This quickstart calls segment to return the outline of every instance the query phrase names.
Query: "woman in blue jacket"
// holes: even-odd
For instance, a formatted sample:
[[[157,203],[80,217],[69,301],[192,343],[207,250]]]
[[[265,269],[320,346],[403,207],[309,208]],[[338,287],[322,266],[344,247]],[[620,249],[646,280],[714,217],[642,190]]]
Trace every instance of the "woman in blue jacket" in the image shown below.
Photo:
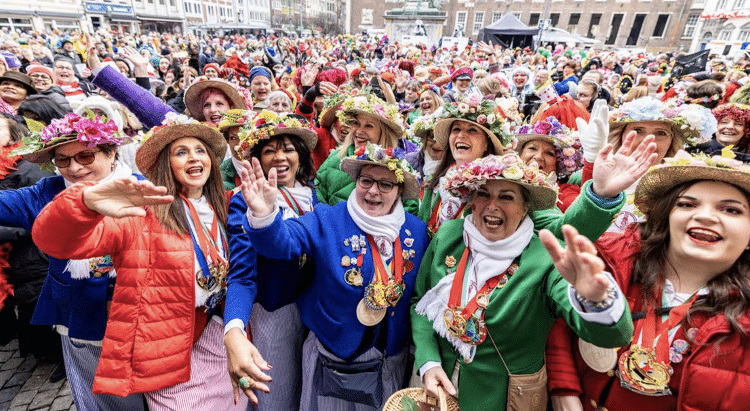
[[[37,325],[53,325],[61,336],[64,362],[74,402],[78,410],[143,410],[143,399],[141,395],[132,395],[124,398],[92,394],[93,379],[98,362],[107,319],[107,308],[113,292],[116,274],[108,256],[84,260],[60,260],[49,256],[49,272],[40,294],[31,322]],[[67,187],[80,182],[99,182],[133,175],[131,169],[119,160],[117,150],[124,141],[113,121],[89,120],[72,113],[54,121],[40,132],[33,133],[13,154],[23,155],[25,160],[35,163],[45,163],[52,161],[61,175],[42,179],[33,186],[0,192],[0,226],[17,227],[30,232],[37,215],[53,198]]]
[[[302,368],[301,358],[305,329],[301,322],[299,310],[294,301],[314,273],[312,264],[306,263],[306,257],[282,260],[257,256],[253,246],[242,225],[247,208],[243,194],[239,192],[230,200],[228,220],[229,249],[231,254],[225,314],[225,344],[227,348],[229,370],[235,382],[250,372],[252,347],[245,334],[248,322],[254,345],[268,362],[274,366],[267,374],[271,376],[277,389],[257,397],[257,410],[293,410],[299,406]],[[260,162],[264,175],[268,176],[272,169],[276,171],[279,194],[276,201],[284,219],[294,219],[312,211],[317,200],[311,183],[315,174],[311,153],[317,142],[317,135],[304,118],[295,114],[280,114],[263,110],[239,130],[241,141],[238,151],[247,159],[255,158]],[[286,295],[273,292],[282,288],[289,291]]]

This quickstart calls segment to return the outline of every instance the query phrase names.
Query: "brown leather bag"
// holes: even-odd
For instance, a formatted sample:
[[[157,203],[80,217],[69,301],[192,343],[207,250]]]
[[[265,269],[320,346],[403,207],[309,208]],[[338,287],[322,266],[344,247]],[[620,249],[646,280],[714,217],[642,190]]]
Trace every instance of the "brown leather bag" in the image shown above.
[[[509,376],[506,411],[546,411],[548,400],[546,364],[540,370],[532,374],[513,374],[511,373],[491,335],[487,333],[500,358]]]

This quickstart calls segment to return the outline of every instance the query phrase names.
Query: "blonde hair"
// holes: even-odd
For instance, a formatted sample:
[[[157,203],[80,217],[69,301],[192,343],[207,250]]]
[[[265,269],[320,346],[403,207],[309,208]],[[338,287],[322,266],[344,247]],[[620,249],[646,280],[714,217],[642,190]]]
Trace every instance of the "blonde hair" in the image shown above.
[[[396,147],[401,136],[401,135],[393,130],[383,122],[381,118],[377,116],[361,113],[356,116],[367,116],[376,120],[380,123],[381,132],[379,141],[376,143],[384,148]],[[351,129],[341,144],[337,156],[342,159],[348,156],[348,149],[354,142],[354,131]]]

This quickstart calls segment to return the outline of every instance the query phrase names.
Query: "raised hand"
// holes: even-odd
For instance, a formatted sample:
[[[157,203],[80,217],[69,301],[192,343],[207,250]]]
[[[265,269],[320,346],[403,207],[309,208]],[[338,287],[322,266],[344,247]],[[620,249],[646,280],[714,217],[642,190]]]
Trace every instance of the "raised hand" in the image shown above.
[[[319,83],[319,91],[321,95],[326,96],[332,95],[338,91],[338,89],[334,83],[324,81]]]
[[[91,40],[90,34],[86,34],[87,44],[87,64],[90,69],[94,71],[101,66],[101,62],[96,52],[95,42]]]
[[[133,216],[147,216],[144,206],[171,203],[174,199],[173,195],[166,195],[167,187],[155,186],[152,182],[135,180],[128,177],[99,183],[84,190],[83,195],[83,202],[90,209],[103,215],[118,218]]]
[[[254,390],[259,390],[269,394],[270,390],[267,383],[272,381],[271,377],[263,372],[269,370],[273,367],[265,361],[257,349],[238,328],[233,328],[224,336],[224,343],[226,348],[227,358],[227,364],[233,386],[235,403],[239,400],[240,390],[255,404],[258,405],[258,400]]]
[[[583,297],[594,302],[599,302],[606,299],[610,282],[604,272],[604,261],[596,255],[596,250],[592,242],[584,236],[579,234],[577,230],[569,225],[564,225],[563,232],[566,247],[562,247],[554,235],[548,230],[541,230],[539,234],[540,239],[550,256],[557,270],[577,291]]]
[[[241,189],[243,196],[248,207],[254,217],[259,218],[266,217],[272,213],[275,206],[278,193],[277,182],[277,173],[275,168],[270,169],[268,179],[264,176],[261,166],[257,158],[252,158],[252,166],[248,161],[243,161],[243,166],[240,172],[242,182]]]
[[[494,48],[490,45],[484,42],[476,42],[477,50],[484,53],[488,55],[494,54]]]
[[[133,63],[134,67],[134,75],[137,77],[146,77],[149,63],[148,59],[144,57],[133,48],[128,46],[124,46],[121,51],[123,57],[129,60]]]
[[[621,146],[615,154],[610,156],[613,146],[609,143],[600,151],[594,163],[593,174],[593,190],[597,195],[610,198],[615,197],[622,191],[628,188],[644,175],[655,162],[658,156],[656,152],[657,147],[654,141],[654,136],[650,135],[643,139],[636,149],[632,150],[638,133],[633,131],[626,135]]]
[[[301,75],[300,79],[302,86],[313,86],[318,73],[320,65],[316,64],[310,68]]]
[[[587,162],[592,163],[596,160],[598,152],[603,148],[607,141],[609,134],[608,109],[606,101],[602,99],[596,100],[592,109],[590,119],[588,123],[581,118],[576,118],[576,123],[584,153],[584,157]]]

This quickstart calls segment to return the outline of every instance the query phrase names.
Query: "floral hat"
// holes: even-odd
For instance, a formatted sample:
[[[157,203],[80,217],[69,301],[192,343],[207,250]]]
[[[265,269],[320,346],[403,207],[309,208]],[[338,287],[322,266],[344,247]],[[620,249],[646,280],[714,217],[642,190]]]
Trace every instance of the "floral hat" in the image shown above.
[[[505,115],[501,108],[493,101],[485,100],[476,95],[473,95],[461,102],[447,103],[443,106],[444,118],[435,125],[434,132],[435,138],[442,147],[447,148],[452,124],[459,119],[476,124],[485,131],[495,148],[496,153],[501,153],[512,146],[512,137],[510,126],[505,120]]]
[[[367,165],[375,165],[385,167],[394,172],[396,176],[396,182],[403,186],[404,190],[402,194],[402,199],[406,200],[411,199],[416,199],[419,193],[420,187],[414,170],[406,158],[406,151],[398,147],[393,147],[385,149],[379,145],[368,143],[356,150],[354,155],[343,159],[340,164],[341,170],[347,173],[352,179],[356,180],[358,176],[360,168]]]
[[[436,111],[429,115],[421,116],[417,118],[405,132],[407,139],[418,145],[422,145],[422,139],[426,138],[438,122],[443,118],[444,112],[442,107],[439,107]]]
[[[224,133],[228,131],[231,127],[241,127],[247,125],[255,115],[255,112],[251,110],[234,109],[230,109],[224,113],[222,119],[217,126],[220,132]]]
[[[610,114],[610,136],[616,136],[620,137],[625,126],[633,122],[664,122],[669,123],[675,135],[683,144],[695,145],[709,140],[716,130],[717,122],[710,110],[702,106],[694,104],[686,104],[678,106],[669,103],[665,103],[653,97],[644,97],[625,104]]]
[[[151,174],[159,156],[163,149],[176,140],[186,137],[192,137],[201,140],[216,157],[217,161],[222,161],[226,153],[227,147],[226,141],[216,128],[206,125],[184,115],[168,112],[162,125],[151,129],[141,138],[141,145],[136,152],[136,165],[147,178],[152,178]]]
[[[556,167],[558,179],[563,179],[568,177],[573,173],[583,167],[583,155],[582,146],[578,138],[577,133],[572,131],[562,124],[554,117],[549,117],[545,120],[542,120],[532,125],[525,125],[519,128],[516,132],[516,139],[518,140],[517,151],[522,152],[524,145],[529,142],[535,140],[543,140],[553,145],[556,150],[556,159],[557,163]]]
[[[665,158],[662,163],[653,167],[640,179],[634,194],[634,203],[642,213],[647,214],[652,208],[657,200],[663,197],[666,192],[679,184],[690,181],[709,180],[724,182],[738,187],[750,195],[750,166],[736,159],[730,149],[724,148],[721,156],[711,156],[701,153],[693,155],[681,150],[673,158]]]
[[[448,170],[443,187],[455,196],[468,200],[473,192],[490,180],[506,180],[520,185],[529,191],[528,202],[530,210],[539,210],[553,207],[557,200],[558,188],[554,173],[547,175],[534,163],[527,165],[515,152],[502,155],[490,155]]]
[[[29,120],[29,126],[31,134],[23,139],[23,145],[12,151],[11,155],[22,155],[27,161],[35,163],[45,163],[52,160],[52,151],[59,146],[76,141],[84,143],[90,148],[100,145],[110,145],[119,146],[131,140],[119,132],[118,128],[115,122],[103,116],[95,115],[88,109],[86,115],[82,116],[74,113],[68,113],[61,119],[54,119],[46,127],[41,123]]]
[[[250,150],[262,140],[266,140],[277,135],[293,135],[299,137],[312,152],[317,144],[317,134],[304,117],[296,114],[282,113],[278,113],[267,110],[262,110],[243,127],[241,128],[239,133],[240,143],[237,149],[238,153],[242,153],[243,157],[248,158],[250,154]]]
[[[338,119],[346,124],[351,124],[351,115],[362,114],[371,116],[387,126],[400,137],[403,131],[401,126],[402,120],[398,106],[387,103],[373,94],[360,94],[346,99],[342,102],[337,112]]]
[[[344,90],[339,90],[335,93],[325,98],[319,119],[320,128],[330,128],[336,121],[339,108],[344,101],[349,97],[357,95],[359,90],[355,89],[346,91]]]

